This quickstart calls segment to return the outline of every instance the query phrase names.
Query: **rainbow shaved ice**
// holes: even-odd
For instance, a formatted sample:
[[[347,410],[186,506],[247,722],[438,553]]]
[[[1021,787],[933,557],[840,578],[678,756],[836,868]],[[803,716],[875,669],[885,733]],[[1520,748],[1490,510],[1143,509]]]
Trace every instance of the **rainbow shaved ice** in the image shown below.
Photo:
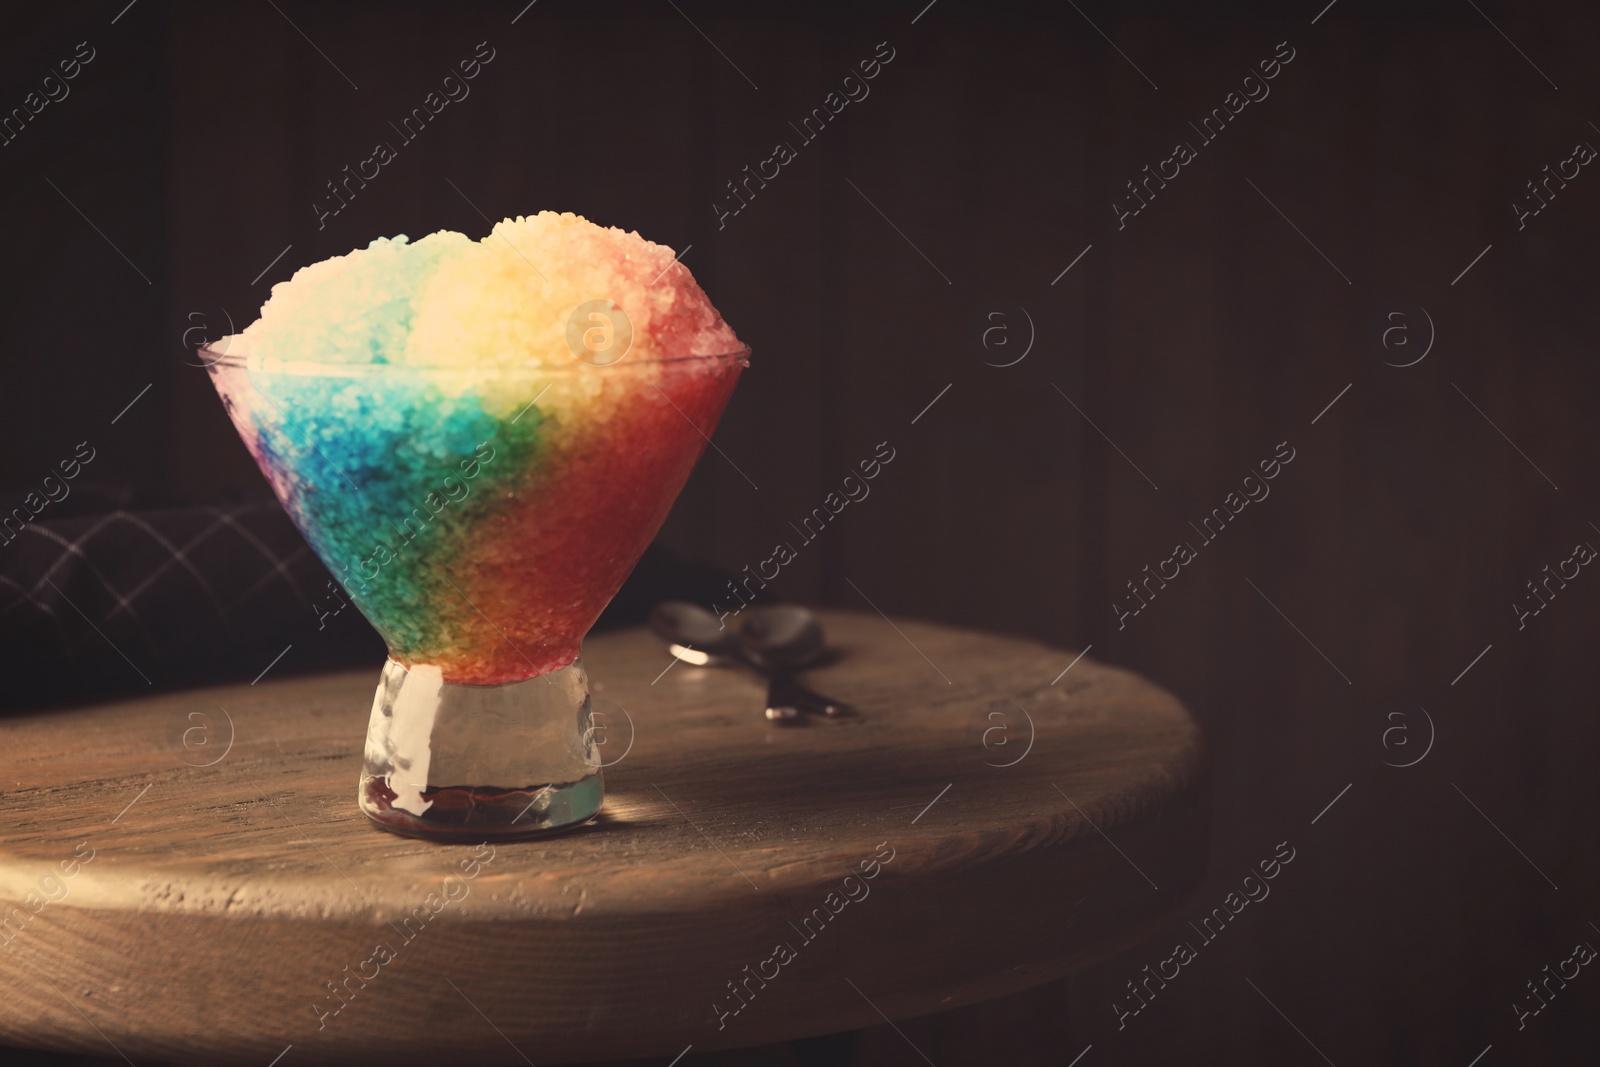
[[[304,268],[274,289],[257,322],[213,349],[212,374],[236,427],[291,517],[405,667],[438,666],[445,682],[498,685],[547,673],[573,663],[585,634],[658,529],[717,423],[748,353],[671,249],[570,214],[546,213],[502,221],[482,241],[443,231],[412,242],[402,235]]]

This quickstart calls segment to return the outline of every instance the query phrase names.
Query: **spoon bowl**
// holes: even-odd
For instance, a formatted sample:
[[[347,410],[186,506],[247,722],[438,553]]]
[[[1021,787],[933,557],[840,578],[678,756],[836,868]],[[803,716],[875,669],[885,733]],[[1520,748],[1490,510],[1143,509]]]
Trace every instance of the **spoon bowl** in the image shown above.
[[[717,615],[691,602],[683,601],[665,601],[655,606],[649,615],[648,624],[653,633],[669,643],[675,656],[695,664],[696,659],[678,654],[680,648],[727,659],[737,658],[738,635],[719,621]],[[707,665],[705,660],[696,665]]]
[[[750,607],[739,629],[739,638],[747,648],[769,666],[794,669],[814,661],[824,648],[824,637],[820,623],[813,612],[797,604],[770,604]]]

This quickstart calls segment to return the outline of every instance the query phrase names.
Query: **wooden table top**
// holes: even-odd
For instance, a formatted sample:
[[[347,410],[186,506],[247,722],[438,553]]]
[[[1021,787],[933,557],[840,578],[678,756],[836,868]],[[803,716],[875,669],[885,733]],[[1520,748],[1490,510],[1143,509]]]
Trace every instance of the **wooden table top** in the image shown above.
[[[546,840],[478,847],[422,843],[375,830],[357,810],[354,794],[377,669],[193,691],[0,720],[0,1042],[193,1063],[306,1063],[579,1062],[739,1047],[846,1030],[972,1003],[1051,980],[1144,937],[1182,902],[1204,871],[1203,743],[1194,722],[1173,696],[1133,674],[1033,642],[875,615],[823,613],[836,660],[807,674],[808,682],[861,708],[862,719],[785,728],[762,718],[763,684],[739,671],[679,665],[643,630],[595,636],[583,655],[605,723],[606,806],[596,823]]]

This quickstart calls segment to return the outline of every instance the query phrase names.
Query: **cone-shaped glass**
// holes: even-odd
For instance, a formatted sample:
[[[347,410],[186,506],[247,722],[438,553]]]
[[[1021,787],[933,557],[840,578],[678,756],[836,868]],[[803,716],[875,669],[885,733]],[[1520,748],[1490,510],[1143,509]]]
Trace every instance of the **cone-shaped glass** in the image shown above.
[[[661,525],[720,418],[750,350],[714,356],[592,364],[575,358],[558,366],[474,367],[288,362],[251,358],[239,337],[201,352],[235,427],[298,528],[388,645],[391,659],[375,700],[360,801],[367,814],[391,830],[431,837],[516,836],[586,820],[600,807],[600,778],[588,721],[587,686],[577,660],[583,638]]]

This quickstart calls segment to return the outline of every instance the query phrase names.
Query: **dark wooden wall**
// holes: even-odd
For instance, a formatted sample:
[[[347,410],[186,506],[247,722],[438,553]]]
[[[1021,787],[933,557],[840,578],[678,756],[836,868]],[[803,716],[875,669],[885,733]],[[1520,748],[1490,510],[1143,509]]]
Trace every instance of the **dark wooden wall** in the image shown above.
[[[11,14],[0,100],[6,108],[83,38],[98,56],[0,157],[7,296],[0,300],[0,483],[23,487],[85,436],[105,445],[100,477],[188,500],[259,489],[259,478],[180,344],[185,328],[249,321],[275,279],[382,234],[487,230],[481,217],[569,209],[674,245],[756,356],[715,441],[662,536],[671,549],[735,570],[761,560],[880,441],[896,460],[773,584],[778,595],[1026,633],[1141,670],[1181,694],[1205,725],[1215,753],[1214,872],[1190,909],[1197,920],[1282,840],[1298,850],[1294,864],[1123,1031],[1110,1004],[1189,931],[1182,921],[1132,953],[1009,1005],[913,1026],[939,1062],[1063,1063],[1092,1041],[1092,1063],[1314,1063],[1392,1063],[1467,1063],[1574,1062],[1600,1054],[1600,977],[1583,974],[1519,1031],[1511,1002],[1583,938],[1600,944],[1596,693],[1600,579],[1585,570],[1520,631],[1511,605],[1543,568],[1600,539],[1600,482],[1594,473],[1600,172],[1588,166],[1520,231],[1512,206],[1541,170],[1600,140],[1594,49],[1600,18],[1580,4],[1338,2],[1256,6],[936,3],[828,7],[629,3],[506,5],[139,4],[112,25],[120,1],[66,12]],[[497,57],[393,164],[320,232],[311,202],[483,40]],[[1212,545],[1189,530],[1284,441],[1295,457]],[[790,130],[884,40],[895,57],[811,145]],[[1212,144],[1189,129],[1285,40],[1295,56]],[[1111,603],[1185,538],[1199,555],[1123,629]],[[799,156],[721,229],[711,204],[783,139]],[[1184,139],[1198,156],[1121,230],[1111,204]],[[148,382],[151,392],[115,427],[108,420]]]

